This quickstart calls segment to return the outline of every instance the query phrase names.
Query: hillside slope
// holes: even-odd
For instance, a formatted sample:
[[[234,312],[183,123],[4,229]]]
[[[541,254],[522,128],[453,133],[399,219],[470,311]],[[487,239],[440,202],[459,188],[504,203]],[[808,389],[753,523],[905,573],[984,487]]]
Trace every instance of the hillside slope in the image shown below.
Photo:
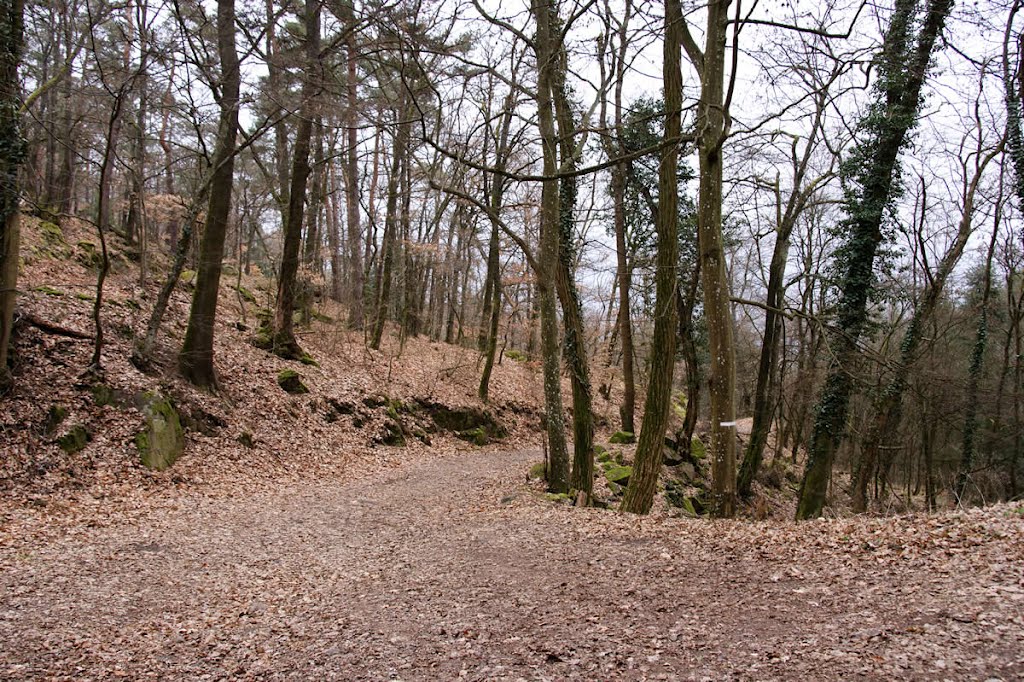
[[[447,449],[480,447],[485,440],[512,449],[535,442],[540,397],[533,367],[506,358],[493,374],[490,403],[484,406],[476,397],[479,355],[472,349],[414,338],[401,343],[388,335],[380,352],[367,349],[361,335],[332,322],[345,313],[330,301],[319,301],[310,327],[299,330],[301,343],[319,366],[283,360],[251,345],[259,314],[271,301],[272,280],[227,268],[222,284],[214,354],[220,385],[215,394],[196,390],[177,376],[175,355],[183,337],[194,273],[186,271],[173,294],[162,330],[154,371],[144,375],[129,362],[132,339],[144,329],[167,263],[151,258],[145,285],[139,283],[139,263],[131,261],[132,248],[113,240],[112,271],[105,284],[102,317],[105,334],[102,377],[85,374],[92,348],[97,248],[91,228],[72,220],[62,229],[28,217],[24,232],[19,321],[13,351],[16,389],[0,400],[0,434],[4,455],[0,460],[0,483],[5,511],[35,507],[63,508],[83,499],[105,500],[107,504],[177,487],[252,486],[262,482],[335,476],[346,478]],[[159,473],[142,467],[136,437],[143,428],[142,397],[150,393],[168,397],[185,425],[185,453],[172,467]],[[291,396],[277,382],[283,371],[296,372],[309,393]],[[482,437],[473,432],[479,418],[494,421]]]

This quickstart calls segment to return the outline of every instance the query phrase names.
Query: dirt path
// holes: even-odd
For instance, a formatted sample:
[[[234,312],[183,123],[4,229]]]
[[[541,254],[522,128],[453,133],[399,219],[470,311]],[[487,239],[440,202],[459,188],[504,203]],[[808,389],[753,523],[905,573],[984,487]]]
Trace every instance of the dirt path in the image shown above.
[[[522,486],[523,472],[536,453],[460,455],[416,463],[351,484],[326,481],[225,500],[193,495],[133,523],[83,529],[43,545],[0,552],[0,678],[11,679],[402,679],[814,679],[848,677],[938,679],[1020,679],[1024,672],[1024,520],[1010,512],[890,521],[759,524],[637,518],[556,506]]]

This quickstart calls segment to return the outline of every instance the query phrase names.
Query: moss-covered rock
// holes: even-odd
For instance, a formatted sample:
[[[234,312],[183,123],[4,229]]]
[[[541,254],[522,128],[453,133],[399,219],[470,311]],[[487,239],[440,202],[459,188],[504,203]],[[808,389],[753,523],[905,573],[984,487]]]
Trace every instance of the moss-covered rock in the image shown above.
[[[610,444],[632,444],[636,442],[636,438],[635,433],[623,431],[616,431],[609,439]]]
[[[524,362],[528,360],[528,356],[524,353],[515,349],[505,350],[504,356],[514,361],[519,362]]]
[[[32,290],[46,295],[55,297],[64,296],[65,294],[64,292],[56,288],[44,285],[43,285],[32,288]]]
[[[691,446],[691,454],[695,460],[703,460],[706,456],[706,449],[700,438],[695,435],[692,439]]]
[[[90,388],[94,401],[97,406],[117,405],[124,401],[125,397],[122,392],[115,389],[104,383],[95,383]]]
[[[70,428],[67,432],[58,438],[56,442],[59,447],[67,454],[74,454],[84,449],[91,440],[91,434],[87,428],[81,424],[76,424]]]
[[[693,498],[689,497],[685,497],[682,501],[681,507],[686,514],[692,517],[696,517],[698,515],[695,507],[693,503]]]
[[[405,430],[399,422],[392,420],[387,420],[384,424],[382,430],[374,440],[378,444],[396,447],[404,447],[406,444]]]
[[[697,471],[693,464],[688,462],[684,462],[676,467],[677,474],[686,480],[693,481],[696,477]]]
[[[293,395],[309,394],[309,388],[303,383],[300,375],[295,371],[291,369],[284,369],[278,375],[277,382],[282,389],[286,392]]]
[[[243,301],[253,304],[257,304],[257,299],[253,293],[245,287],[240,284],[232,286],[238,293]]]
[[[459,439],[470,442],[477,446],[486,446],[490,441],[486,428],[482,426],[461,431],[456,434]]]
[[[664,495],[668,503],[672,506],[678,507],[682,506],[683,501],[686,496],[686,487],[684,483],[678,480],[670,479],[665,482]]]
[[[547,467],[545,462],[541,461],[531,466],[528,472],[528,478],[532,480],[542,480],[546,478]]]
[[[387,400],[386,414],[392,419],[396,421],[400,421],[400,414],[406,413],[409,411],[407,406],[399,399],[393,398]]]
[[[146,393],[141,408],[144,418],[144,428],[136,435],[135,442],[143,465],[150,469],[161,471],[173,465],[184,450],[184,431],[178,413],[167,398],[155,393]]]
[[[629,480],[633,472],[633,468],[630,466],[617,466],[607,470],[604,474],[606,479],[609,483],[613,483],[622,486],[628,485]]]
[[[61,227],[53,222],[43,221],[39,223],[40,234],[46,250],[49,255],[57,256],[66,255],[68,246]]]
[[[667,502],[672,506],[681,509],[687,516],[696,517],[700,515],[705,507],[698,496],[689,494],[690,489],[685,482],[680,480],[671,479],[666,482],[664,494]]]
[[[311,311],[311,319],[320,322],[328,324],[332,324],[336,321],[332,317],[317,311]]]
[[[95,243],[87,240],[81,240],[76,243],[74,258],[79,263],[85,267],[96,270],[100,269],[103,260],[101,251]]]
[[[304,365],[318,367],[320,366],[317,360],[304,351],[298,361]]]
[[[598,446],[595,446],[596,458],[599,463],[608,463],[613,461],[613,454],[602,448],[598,451]]]
[[[546,493],[546,499],[553,502],[564,504],[570,503],[572,499],[568,494],[564,493]]]
[[[443,404],[420,400],[416,402],[418,408],[426,411],[437,426],[442,429],[454,432],[461,438],[465,440],[475,440],[477,431],[482,429],[488,441],[504,438],[507,434],[507,430],[489,411],[476,407],[450,407]]]
[[[44,425],[44,433],[48,436],[53,435],[56,431],[58,426],[66,419],[68,412],[64,406],[53,404],[49,409],[47,413],[47,418]]]

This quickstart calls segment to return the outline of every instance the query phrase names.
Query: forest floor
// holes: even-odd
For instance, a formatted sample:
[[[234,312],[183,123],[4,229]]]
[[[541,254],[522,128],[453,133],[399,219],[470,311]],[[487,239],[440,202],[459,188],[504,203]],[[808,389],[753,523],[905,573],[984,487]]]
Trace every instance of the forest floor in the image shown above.
[[[508,357],[496,367],[488,404],[476,398],[480,356],[473,347],[389,336],[380,351],[369,351],[360,335],[331,322],[344,314],[325,301],[301,338],[320,366],[281,360],[252,345],[253,327],[274,290],[266,277],[236,274],[223,282],[216,336],[217,393],[198,392],[174,371],[192,290],[184,276],[172,296],[153,371],[142,373],[127,360],[163,277],[154,261],[145,282],[121,245],[104,295],[104,377],[83,373],[91,354],[95,246],[85,225],[46,226],[26,221],[19,303],[25,322],[16,327],[13,392],[0,398],[0,679],[290,679],[294,680],[475,679],[817,679],[861,676],[884,679],[1024,679],[1024,507],[1004,505],[943,514],[791,523],[796,464],[781,456],[776,477],[756,484],[760,501],[742,512],[767,521],[688,518],[659,494],[653,515],[641,518],[553,499],[526,473],[542,456],[537,448],[542,403],[537,365]],[[135,440],[144,421],[134,397],[151,392],[168,396],[187,425],[183,455],[166,471],[142,467]],[[488,415],[502,427],[488,445],[468,444],[464,428],[436,422],[444,410]],[[607,442],[618,403],[606,395],[595,402],[600,440]],[[277,383],[283,369],[299,372],[310,393],[291,396]],[[614,507],[613,489],[599,476],[595,493]],[[67,450],[60,441],[77,430],[87,437]],[[615,462],[629,463],[632,447],[615,446]],[[75,332],[57,335],[32,319]],[[614,372],[594,380],[616,386]],[[400,426],[405,445],[391,442]]]
[[[554,503],[523,475],[540,453],[491,449],[418,458],[353,479],[274,483],[243,492],[167,488],[151,495],[143,512],[32,518],[8,525],[0,538],[0,677],[7,679],[470,679],[474,680],[647,679],[1020,679],[1024,674],[1024,513],[1011,505],[938,515],[791,523],[639,517]]]

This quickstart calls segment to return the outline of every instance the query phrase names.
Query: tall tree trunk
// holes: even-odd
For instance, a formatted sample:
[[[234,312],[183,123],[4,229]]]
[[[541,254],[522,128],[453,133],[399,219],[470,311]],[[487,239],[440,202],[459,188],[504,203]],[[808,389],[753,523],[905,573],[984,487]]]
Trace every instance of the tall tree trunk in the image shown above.
[[[350,27],[347,42],[346,40],[347,93],[346,126],[347,144],[344,167],[349,268],[349,328],[362,329],[364,322],[363,303],[364,291],[363,264],[361,258],[360,209],[359,205],[358,144],[357,130],[358,116],[358,104],[356,48],[356,35],[354,27]]]
[[[676,350],[676,303],[678,252],[678,138],[681,133],[682,83],[680,62],[683,21],[679,0],[665,0],[663,70],[665,109],[664,137],[667,144],[662,150],[659,169],[659,190],[657,219],[656,294],[653,337],[651,345],[650,371],[644,418],[635,457],[634,470],[621,506],[622,511],[647,514],[652,507],[658,476],[662,466],[665,431],[669,416]]]
[[[321,120],[318,115],[314,121],[313,152],[314,160],[312,170],[312,188],[309,193],[309,199],[306,203],[306,223],[307,227],[304,244],[302,262],[311,269],[322,273],[322,268],[319,264],[320,256],[320,242],[322,241],[320,216],[325,194],[325,166],[323,146],[324,142],[324,133]]]
[[[985,263],[983,289],[976,329],[975,341],[971,352],[965,396],[966,410],[964,420],[960,461],[954,485],[954,492],[958,502],[964,497],[973,468],[975,452],[975,437],[977,429],[977,396],[988,338],[988,307],[991,290],[992,265],[1001,222],[1001,203],[997,201],[992,235],[990,240]]]
[[[335,301],[343,301],[343,281],[346,267],[342,252],[343,245],[341,240],[339,210],[338,211],[337,177],[333,164],[328,164],[325,174],[325,179],[329,184],[329,190],[327,196],[328,245],[330,250],[330,260],[331,274],[330,295]],[[347,243],[343,246],[347,249]]]
[[[110,263],[106,237],[108,223],[104,221],[104,216],[109,214],[109,180],[112,170],[124,99],[127,95],[127,83],[116,92],[108,120],[106,140],[99,171],[100,179],[100,189],[98,194],[97,217],[96,225],[101,248],[101,257],[95,292],[92,315],[94,326],[94,341],[93,352],[88,370],[98,375],[102,372],[102,350],[104,342],[104,336],[101,316],[105,281],[109,271]]]
[[[159,143],[163,152],[164,162],[163,174],[164,184],[164,192],[168,195],[175,194],[173,160],[173,149],[170,138],[170,116],[174,102],[172,92],[174,73],[173,63],[168,79],[168,85],[163,97],[163,111]],[[173,216],[169,218],[167,229],[167,243],[170,249],[174,249],[178,242],[180,223],[178,219]]]
[[[266,34],[265,45],[267,72],[267,84],[271,99],[269,117],[275,121],[274,126],[274,157],[277,185],[276,189],[283,223],[287,222],[288,194],[289,190],[288,131],[285,117],[281,115],[281,107],[279,103],[285,100],[286,95],[282,81],[282,67],[276,31],[277,17],[274,0],[266,0]]]
[[[736,500],[735,357],[731,304],[726,269],[726,257],[722,232],[722,148],[726,134],[726,116],[724,100],[726,33],[730,0],[712,0],[708,6],[708,30],[701,77],[701,97],[698,106],[698,126],[700,133],[697,141],[699,164],[698,239],[710,357],[709,386],[710,410],[710,455],[712,467],[712,513],[720,518],[734,516]]]
[[[488,401],[490,379],[493,369],[497,347],[497,338],[502,306],[502,296],[500,264],[500,240],[498,219],[504,200],[505,177],[499,173],[495,173],[491,181],[488,199],[490,209],[491,235],[488,249],[487,276],[488,285],[492,292],[492,302],[489,310],[485,310],[487,314],[488,327],[483,351],[485,360],[478,391],[481,401]],[[504,101],[503,111],[495,147],[495,163],[499,170],[503,170],[510,151],[508,142],[512,117],[514,113],[514,90],[510,90]]]
[[[569,488],[570,465],[565,437],[565,427],[560,384],[560,355],[555,285],[559,266],[559,186],[556,178],[558,149],[552,98],[555,62],[557,58],[556,29],[551,26],[551,12],[548,4],[533,0],[530,9],[535,18],[537,29],[534,44],[538,67],[536,100],[543,155],[543,173],[546,179],[542,182],[540,227],[539,270],[536,274],[541,322],[541,340],[545,405],[545,415],[549,462],[548,475],[548,490],[557,493],[567,493]]]
[[[882,225],[887,206],[900,181],[897,159],[916,120],[927,70],[934,44],[941,33],[953,0],[928,0],[926,15],[915,43],[911,34],[917,0],[898,0],[883,42],[878,65],[880,98],[862,123],[867,137],[857,145],[854,158],[860,162],[848,182],[845,227],[848,235],[842,256],[837,325],[829,334],[833,352],[827,377],[817,406],[807,461],[801,487],[797,518],[805,519],[819,516],[824,508],[834,457],[846,427],[849,399],[853,389],[851,367],[858,354],[858,341],[867,323],[867,303],[872,284],[876,253],[883,238]]]
[[[235,45],[235,13],[234,0],[217,0],[217,39],[221,68],[220,118],[210,186],[209,203],[200,251],[196,284],[184,342],[179,358],[179,364],[184,377],[196,385],[206,387],[216,387],[216,378],[213,362],[214,326],[227,227],[231,206],[234,160],[238,127],[240,79],[239,62]]]
[[[25,156],[25,143],[20,129],[18,112],[21,100],[21,88],[18,74],[24,38],[24,11],[23,0],[1,0],[0,5],[0,150],[0,263],[0,394],[4,393],[14,382],[8,367],[8,357],[16,296],[19,258],[20,210],[19,171]]]
[[[140,63],[136,80],[137,104],[131,132],[134,133],[132,141],[132,150],[133,162],[130,171],[130,181],[128,213],[125,226],[125,236],[129,243],[138,238],[140,261],[140,281],[145,282],[146,262],[147,256],[143,220],[146,150],[146,121],[148,106],[148,70],[146,66],[148,46],[146,29],[148,4],[141,1],[138,5],[138,24],[135,28],[140,52]],[[131,5],[126,10],[131,13]]]
[[[1001,143],[978,163],[973,178],[964,178],[969,184],[963,195],[962,216],[957,234],[940,261],[935,276],[930,278],[919,303],[913,313],[900,347],[900,356],[893,375],[876,403],[870,428],[862,446],[860,461],[854,475],[852,498],[854,512],[864,512],[867,506],[867,491],[870,480],[877,475],[885,482],[892,458],[891,454],[882,457],[883,442],[898,434],[903,412],[903,397],[907,386],[909,373],[941,295],[947,280],[958,263],[973,232],[973,219],[975,195],[985,169],[989,163],[1003,149]],[[998,231],[999,211],[997,207],[996,234]],[[894,453],[894,449],[890,447],[885,452]]]
[[[287,219],[284,225],[284,236],[278,285],[272,344],[274,353],[282,357],[297,359],[304,355],[294,335],[294,312],[298,283],[299,251],[302,240],[302,227],[308,180],[311,169],[309,160],[313,121],[315,113],[317,91],[320,86],[320,0],[306,0],[304,18],[306,38],[305,43],[306,62],[302,85],[302,99],[293,151],[293,159],[288,204]]]
[[[573,442],[574,450],[570,481],[570,489],[582,492],[588,505],[593,493],[593,440],[594,422],[592,408],[592,392],[581,301],[575,281],[575,208],[578,190],[576,177],[565,176],[559,182],[559,239],[556,287],[562,309],[564,330],[563,351],[569,367],[573,402]],[[568,58],[563,45],[557,52],[558,60],[553,70],[552,92],[557,124],[560,155],[560,173],[568,173],[576,169],[576,127],[566,84]],[[553,12],[552,23],[557,26],[557,17]]]
[[[635,394],[634,351],[630,297],[631,280],[626,241],[626,217],[625,194],[627,182],[628,162],[620,160],[611,169],[610,187],[613,206],[613,220],[616,248],[616,287],[618,294],[618,310],[616,327],[622,351],[623,398],[619,409],[621,430],[635,434]],[[622,156],[625,150],[622,142],[623,132],[623,88],[627,70],[628,25],[632,14],[632,0],[626,0],[617,33],[618,49],[614,54],[615,74],[614,101],[614,129],[617,142],[613,143],[610,137],[605,137],[605,150],[609,157]],[[602,108],[602,122],[605,122],[605,112]],[[609,359],[613,348],[609,343]]]
[[[777,212],[776,238],[769,267],[769,278],[766,297],[765,324],[755,389],[753,422],[751,432],[739,474],[737,487],[739,495],[745,498],[751,495],[753,482],[762,464],[764,451],[775,412],[779,348],[784,324],[781,312],[785,299],[785,273],[792,233],[809,200],[825,175],[803,186],[821,126],[822,118],[829,97],[827,88],[816,94],[816,109],[810,133],[806,139],[802,155],[797,161],[797,141],[793,142],[793,184],[783,210],[779,179],[774,182]]]
[[[773,415],[773,399],[777,368],[777,350],[783,322],[780,314],[784,296],[783,284],[789,244],[788,236],[785,240],[780,232],[777,236],[769,271],[769,279],[766,302],[764,335],[760,354],[754,404],[753,423],[749,441],[739,473],[737,487],[739,496],[747,497],[751,495],[753,481],[761,466]]]
[[[678,322],[678,339],[680,350],[686,369],[686,410],[682,426],[676,434],[676,448],[686,454],[690,454],[700,408],[701,384],[701,375],[693,322],[693,313],[698,293],[700,269],[698,260],[688,276],[685,288],[680,287],[677,296]]]
[[[400,336],[403,347],[405,339],[418,334],[419,323],[416,302],[416,260],[410,246],[413,242],[411,214],[412,187],[410,162],[403,165],[400,189],[401,202],[400,219],[400,243],[402,255],[401,278],[402,288],[398,298],[400,302]]]
[[[396,110],[397,129],[391,169],[388,181],[388,189],[384,233],[382,239],[381,256],[377,279],[377,299],[373,330],[370,347],[375,350],[379,350],[381,344],[391,298],[392,273],[395,254],[396,232],[399,228],[398,206],[402,173],[409,146],[409,134],[408,125],[401,122],[404,117],[400,111]]]
[[[485,347],[483,352],[485,360],[478,391],[478,395],[482,401],[487,402],[489,395],[489,384],[494,365],[497,347],[497,338],[502,306],[500,262],[499,245],[499,231],[497,222],[492,220],[490,240],[488,252],[487,276],[493,291],[494,300],[489,311],[488,326]]]

